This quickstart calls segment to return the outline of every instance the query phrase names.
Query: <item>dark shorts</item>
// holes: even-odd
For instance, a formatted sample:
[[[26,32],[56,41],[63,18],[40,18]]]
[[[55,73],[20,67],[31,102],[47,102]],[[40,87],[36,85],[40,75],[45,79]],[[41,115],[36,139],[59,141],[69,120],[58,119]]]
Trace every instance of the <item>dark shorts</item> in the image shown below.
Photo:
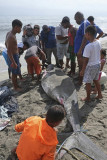
[[[68,49],[69,54],[70,52],[70,58],[71,62],[75,62],[76,56],[75,52],[74,54],[73,52],[74,48],[73,50],[74,47],[73,46],[69,46]]]
[[[13,74],[17,75],[21,74],[20,67],[19,59],[19,55],[18,54],[14,54],[13,57],[17,65],[17,68],[15,70],[11,65],[12,63],[8,56],[7,55],[8,61],[8,66],[10,70]]]

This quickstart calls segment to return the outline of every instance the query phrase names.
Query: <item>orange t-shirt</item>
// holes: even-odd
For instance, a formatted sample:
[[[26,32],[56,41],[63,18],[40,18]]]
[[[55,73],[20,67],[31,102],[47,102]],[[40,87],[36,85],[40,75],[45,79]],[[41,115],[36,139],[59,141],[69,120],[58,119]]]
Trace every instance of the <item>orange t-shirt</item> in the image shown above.
[[[19,159],[20,160],[54,160],[54,155],[56,150],[56,146],[58,143],[56,132],[53,128],[48,125],[45,119],[40,117],[35,116],[27,119],[23,122],[16,125],[15,128],[17,132],[22,132],[22,134],[19,140],[19,144],[18,144],[16,152]]]

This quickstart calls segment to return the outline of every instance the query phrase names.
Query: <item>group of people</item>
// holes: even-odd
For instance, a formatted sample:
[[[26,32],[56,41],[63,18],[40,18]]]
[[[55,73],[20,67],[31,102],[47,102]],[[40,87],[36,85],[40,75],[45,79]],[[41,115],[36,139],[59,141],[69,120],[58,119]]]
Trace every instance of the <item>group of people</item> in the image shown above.
[[[51,64],[51,56],[53,52],[56,62],[56,66],[62,69],[64,64],[63,59],[65,54],[66,58],[66,67],[69,67],[69,61],[71,61],[71,69],[69,74],[75,74],[76,61],[74,60],[77,58],[79,69],[80,84],[82,81],[86,83],[86,90],[87,96],[81,100],[90,101],[91,87],[92,81],[95,84],[98,95],[96,98],[100,99],[102,98],[101,87],[99,83],[99,77],[100,77],[99,73],[102,69],[105,63],[105,58],[106,54],[105,50],[101,50],[101,46],[98,39],[103,35],[103,31],[94,23],[94,18],[91,16],[87,18],[87,20],[84,19],[84,15],[80,12],[77,12],[74,17],[78,25],[80,25],[78,29],[71,24],[69,17],[64,17],[61,22],[59,26],[56,27],[44,25],[42,28],[41,34],[39,34],[41,28],[36,24],[33,29],[29,24],[23,28],[22,43],[17,47],[16,33],[20,33],[22,26],[22,22],[18,20],[14,20],[12,23],[12,30],[7,33],[6,37],[7,59],[7,63],[9,68],[12,72],[12,80],[14,87],[14,89],[19,91],[20,89],[17,83],[17,75],[19,75],[22,80],[20,69],[19,54],[22,54],[25,49],[27,49],[25,56],[25,59],[27,63],[28,73],[32,74],[32,78],[34,78],[34,68],[37,75],[38,80],[42,69],[41,67],[40,60],[42,60],[43,66],[47,61],[47,64]],[[54,128],[56,126],[61,122],[65,114],[64,109],[60,106],[52,106],[48,111],[45,119],[38,117],[31,117],[21,123],[16,125],[15,128],[17,132],[22,132],[17,149],[15,149],[19,160],[41,160],[55,160],[55,154],[56,146],[58,142],[56,132]]]

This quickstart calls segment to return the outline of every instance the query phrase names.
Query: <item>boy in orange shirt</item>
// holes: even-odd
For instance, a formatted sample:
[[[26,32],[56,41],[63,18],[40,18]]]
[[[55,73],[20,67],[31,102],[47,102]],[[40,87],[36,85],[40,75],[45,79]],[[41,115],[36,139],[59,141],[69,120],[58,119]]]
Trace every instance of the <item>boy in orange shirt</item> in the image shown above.
[[[45,61],[45,55],[43,51],[37,46],[33,46],[31,47],[27,50],[25,55],[25,59],[27,63],[27,65],[28,73],[31,74],[33,80],[34,78],[34,70],[37,75],[37,79],[39,82],[41,72],[42,70],[40,62],[40,58],[42,61]]]
[[[31,117],[27,119],[23,122],[18,124],[15,126],[15,130],[18,132],[22,132],[22,134],[19,140],[19,143],[17,147],[16,152],[17,155],[19,160],[54,160],[55,158],[56,146],[58,143],[57,136],[56,132],[54,128],[55,127],[60,124],[65,115],[65,112],[63,107],[61,106],[57,106],[57,105],[50,108],[49,109],[46,115],[46,118],[43,118],[35,116]]]

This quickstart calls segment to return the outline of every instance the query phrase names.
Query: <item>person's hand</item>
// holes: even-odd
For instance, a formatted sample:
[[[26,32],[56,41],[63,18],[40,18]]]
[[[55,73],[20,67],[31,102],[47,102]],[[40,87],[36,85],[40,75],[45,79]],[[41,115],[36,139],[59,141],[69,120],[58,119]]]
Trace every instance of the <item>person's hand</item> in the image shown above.
[[[17,64],[16,63],[12,63],[11,66],[12,68],[17,69]]]
[[[44,52],[42,50],[41,53],[41,58],[44,62],[46,60],[46,56]]]
[[[82,56],[82,52],[80,51],[78,51],[77,56],[79,60]]]
[[[66,40],[68,37],[69,36],[65,36]]]

